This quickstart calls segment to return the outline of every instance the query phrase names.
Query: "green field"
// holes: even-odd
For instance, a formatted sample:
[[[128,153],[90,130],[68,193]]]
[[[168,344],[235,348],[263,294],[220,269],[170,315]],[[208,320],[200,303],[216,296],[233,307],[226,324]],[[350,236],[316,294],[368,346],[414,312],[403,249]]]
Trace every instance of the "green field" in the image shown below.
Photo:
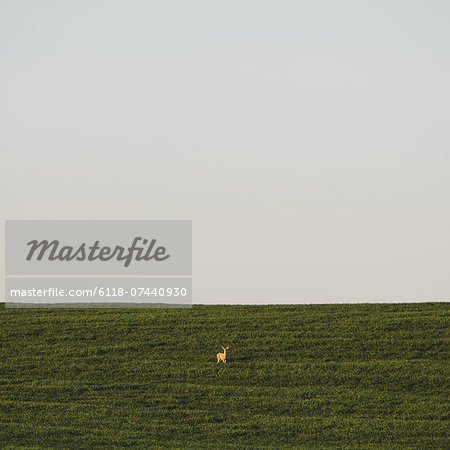
[[[36,310],[0,309],[0,447],[25,447],[106,448],[132,446],[142,448],[147,446],[191,448],[318,448],[322,447],[381,448],[449,448],[449,402],[448,323],[450,308],[445,302],[398,305],[195,306],[191,309],[154,309]],[[230,345],[227,364],[216,364],[216,355],[222,345]]]

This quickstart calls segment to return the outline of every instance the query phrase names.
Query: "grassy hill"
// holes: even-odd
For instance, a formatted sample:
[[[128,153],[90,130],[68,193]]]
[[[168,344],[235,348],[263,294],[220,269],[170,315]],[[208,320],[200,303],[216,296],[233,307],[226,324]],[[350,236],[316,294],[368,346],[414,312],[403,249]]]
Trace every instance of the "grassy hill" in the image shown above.
[[[423,304],[393,305],[195,306],[191,309],[160,309],[34,310],[0,309],[0,447],[62,447],[79,448],[136,446],[235,448],[347,447],[368,448],[384,447],[449,448],[449,404],[448,323],[450,307],[447,303]],[[230,345],[227,364],[216,364],[216,357],[221,345]]]

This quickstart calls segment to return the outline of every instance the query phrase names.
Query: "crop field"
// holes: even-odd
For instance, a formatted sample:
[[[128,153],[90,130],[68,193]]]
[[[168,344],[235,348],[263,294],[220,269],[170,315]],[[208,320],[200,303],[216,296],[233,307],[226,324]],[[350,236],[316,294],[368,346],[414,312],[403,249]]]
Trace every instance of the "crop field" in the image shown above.
[[[0,448],[110,448],[114,447],[207,448],[449,448],[449,303],[417,303],[413,304],[254,306],[195,306],[190,309],[0,309]],[[226,364],[215,362],[222,345],[229,346]]]

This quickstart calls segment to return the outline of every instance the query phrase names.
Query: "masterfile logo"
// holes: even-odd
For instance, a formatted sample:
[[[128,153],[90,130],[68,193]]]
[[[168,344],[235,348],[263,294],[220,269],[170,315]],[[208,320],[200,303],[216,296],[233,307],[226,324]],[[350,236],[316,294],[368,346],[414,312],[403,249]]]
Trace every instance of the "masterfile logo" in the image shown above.
[[[89,246],[84,242],[77,248],[70,246],[64,246],[60,247],[60,243],[57,239],[50,242],[47,240],[40,241],[34,240],[27,243],[31,248],[26,259],[29,261],[35,256],[39,262],[46,256],[49,261],[70,261],[74,260],[79,261],[94,261],[97,259],[101,261],[108,261],[115,258],[119,261],[124,261],[124,266],[128,267],[133,259],[137,261],[149,261],[153,259],[156,261],[163,261],[170,257],[166,252],[166,248],[162,246],[154,248],[157,240],[153,239],[149,243],[148,239],[144,239],[140,237],[136,237],[133,241],[132,245],[127,249],[118,245],[113,248],[106,246],[101,248],[97,240],[93,245]],[[139,241],[142,241],[143,246],[139,246]]]
[[[6,275],[71,275],[117,275],[121,276],[138,275],[152,276],[167,275],[188,276],[192,275],[192,222],[184,220],[171,221],[165,220],[143,221],[17,221],[6,221]]]
[[[192,221],[84,221],[6,221],[6,263],[5,298],[6,306],[23,307],[27,305],[68,306],[83,307],[87,305],[114,306],[158,305],[185,306],[191,304],[192,297]]]

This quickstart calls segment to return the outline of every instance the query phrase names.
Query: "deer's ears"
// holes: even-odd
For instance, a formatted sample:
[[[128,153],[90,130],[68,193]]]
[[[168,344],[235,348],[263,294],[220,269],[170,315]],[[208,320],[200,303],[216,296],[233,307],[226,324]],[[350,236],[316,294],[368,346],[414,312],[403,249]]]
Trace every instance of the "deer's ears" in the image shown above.
[[[222,349],[225,350],[225,347],[221,346]]]
[[[226,349],[229,349],[229,346],[227,346]]]

